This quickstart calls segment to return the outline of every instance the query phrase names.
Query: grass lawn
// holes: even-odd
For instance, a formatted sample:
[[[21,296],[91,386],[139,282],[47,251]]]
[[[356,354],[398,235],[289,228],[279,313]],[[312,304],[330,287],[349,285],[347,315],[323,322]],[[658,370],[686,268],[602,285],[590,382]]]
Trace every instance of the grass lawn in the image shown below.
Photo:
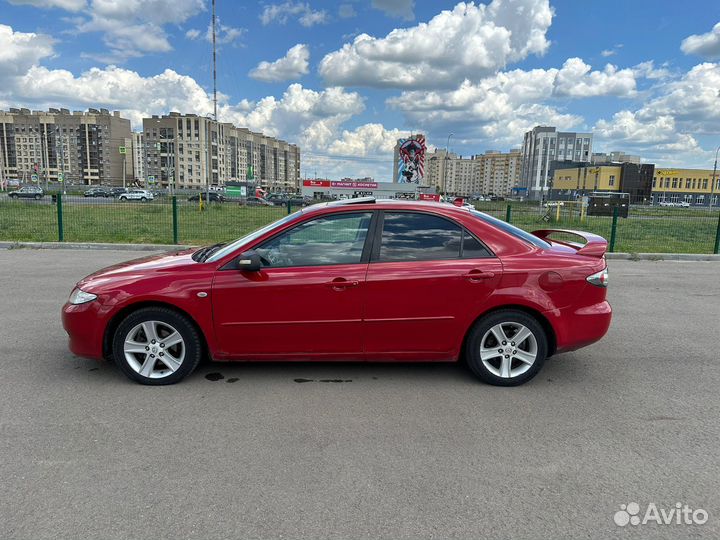
[[[63,206],[64,240],[70,242],[172,243],[172,209],[169,198],[150,203],[120,202],[86,204],[65,202]],[[712,253],[718,222],[718,210],[651,208],[631,208],[630,218],[618,218],[615,252]],[[233,203],[213,204],[206,211],[200,211],[196,205],[178,202],[178,229],[179,243],[197,245],[232,240],[287,215],[286,207],[243,207]],[[48,200],[39,202],[0,200],[0,241],[58,241],[57,207]],[[512,223],[526,230],[556,227],[589,231],[610,239],[612,218],[608,217],[587,217],[582,223],[576,213],[572,215],[564,208],[559,221],[554,221],[555,212],[551,209],[552,220],[542,220],[545,213],[536,203],[512,203]],[[502,219],[506,217],[507,202],[478,203],[478,209]]]

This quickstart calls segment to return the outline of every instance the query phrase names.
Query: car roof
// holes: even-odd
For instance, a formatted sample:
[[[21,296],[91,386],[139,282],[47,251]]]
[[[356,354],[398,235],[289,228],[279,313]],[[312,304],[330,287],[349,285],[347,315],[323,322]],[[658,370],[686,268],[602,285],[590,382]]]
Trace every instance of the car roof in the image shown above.
[[[373,197],[360,197],[362,198],[347,199],[316,204],[308,207],[302,211],[308,213],[332,209],[338,209],[349,208],[367,210],[421,210],[444,213],[447,214],[468,215],[470,208],[457,206],[451,203],[445,203],[433,201],[422,201],[395,199],[377,199]]]

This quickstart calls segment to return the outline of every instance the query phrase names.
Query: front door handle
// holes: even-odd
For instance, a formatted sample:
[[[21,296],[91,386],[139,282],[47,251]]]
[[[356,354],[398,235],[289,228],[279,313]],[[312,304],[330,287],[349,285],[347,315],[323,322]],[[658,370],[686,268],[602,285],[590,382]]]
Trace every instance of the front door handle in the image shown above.
[[[494,277],[496,273],[489,271],[485,271],[477,269],[473,270],[462,276],[471,282],[479,282],[485,279],[489,279]]]
[[[336,278],[326,284],[332,288],[332,289],[337,291],[341,291],[348,288],[358,286],[359,282],[356,280],[352,280],[350,281],[343,278]]]

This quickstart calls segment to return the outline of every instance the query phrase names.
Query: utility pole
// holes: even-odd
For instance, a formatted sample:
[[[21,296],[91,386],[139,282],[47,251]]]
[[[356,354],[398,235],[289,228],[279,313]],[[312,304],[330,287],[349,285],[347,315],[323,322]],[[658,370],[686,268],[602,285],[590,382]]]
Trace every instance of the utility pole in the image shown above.
[[[217,127],[218,118],[217,111],[217,81],[216,58],[216,0],[212,0],[212,46],[213,68],[213,102],[214,110],[213,117]],[[212,174],[212,150],[209,151],[208,176],[206,190],[206,200],[207,206],[209,209],[210,197],[210,177]],[[205,141],[211,146],[211,141]],[[208,129],[208,134],[211,132]]]
[[[711,190],[710,194],[709,207],[712,208],[713,202],[714,190],[715,192],[716,177],[718,158],[718,152],[720,152],[720,147],[719,145],[716,151],[715,158],[711,183]]]

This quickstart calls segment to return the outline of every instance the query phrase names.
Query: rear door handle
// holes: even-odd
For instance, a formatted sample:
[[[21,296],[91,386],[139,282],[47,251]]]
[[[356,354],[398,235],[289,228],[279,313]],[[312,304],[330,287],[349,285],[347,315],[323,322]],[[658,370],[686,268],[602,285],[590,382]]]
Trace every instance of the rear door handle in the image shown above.
[[[487,279],[493,278],[495,275],[495,273],[490,271],[476,270],[472,270],[463,276],[463,277],[472,282],[478,282]]]
[[[334,290],[339,291],[343,290],[347,288],[358,286],[359,282],[356,280],[349,281],[342,278],[336,278],[326,284]]]

